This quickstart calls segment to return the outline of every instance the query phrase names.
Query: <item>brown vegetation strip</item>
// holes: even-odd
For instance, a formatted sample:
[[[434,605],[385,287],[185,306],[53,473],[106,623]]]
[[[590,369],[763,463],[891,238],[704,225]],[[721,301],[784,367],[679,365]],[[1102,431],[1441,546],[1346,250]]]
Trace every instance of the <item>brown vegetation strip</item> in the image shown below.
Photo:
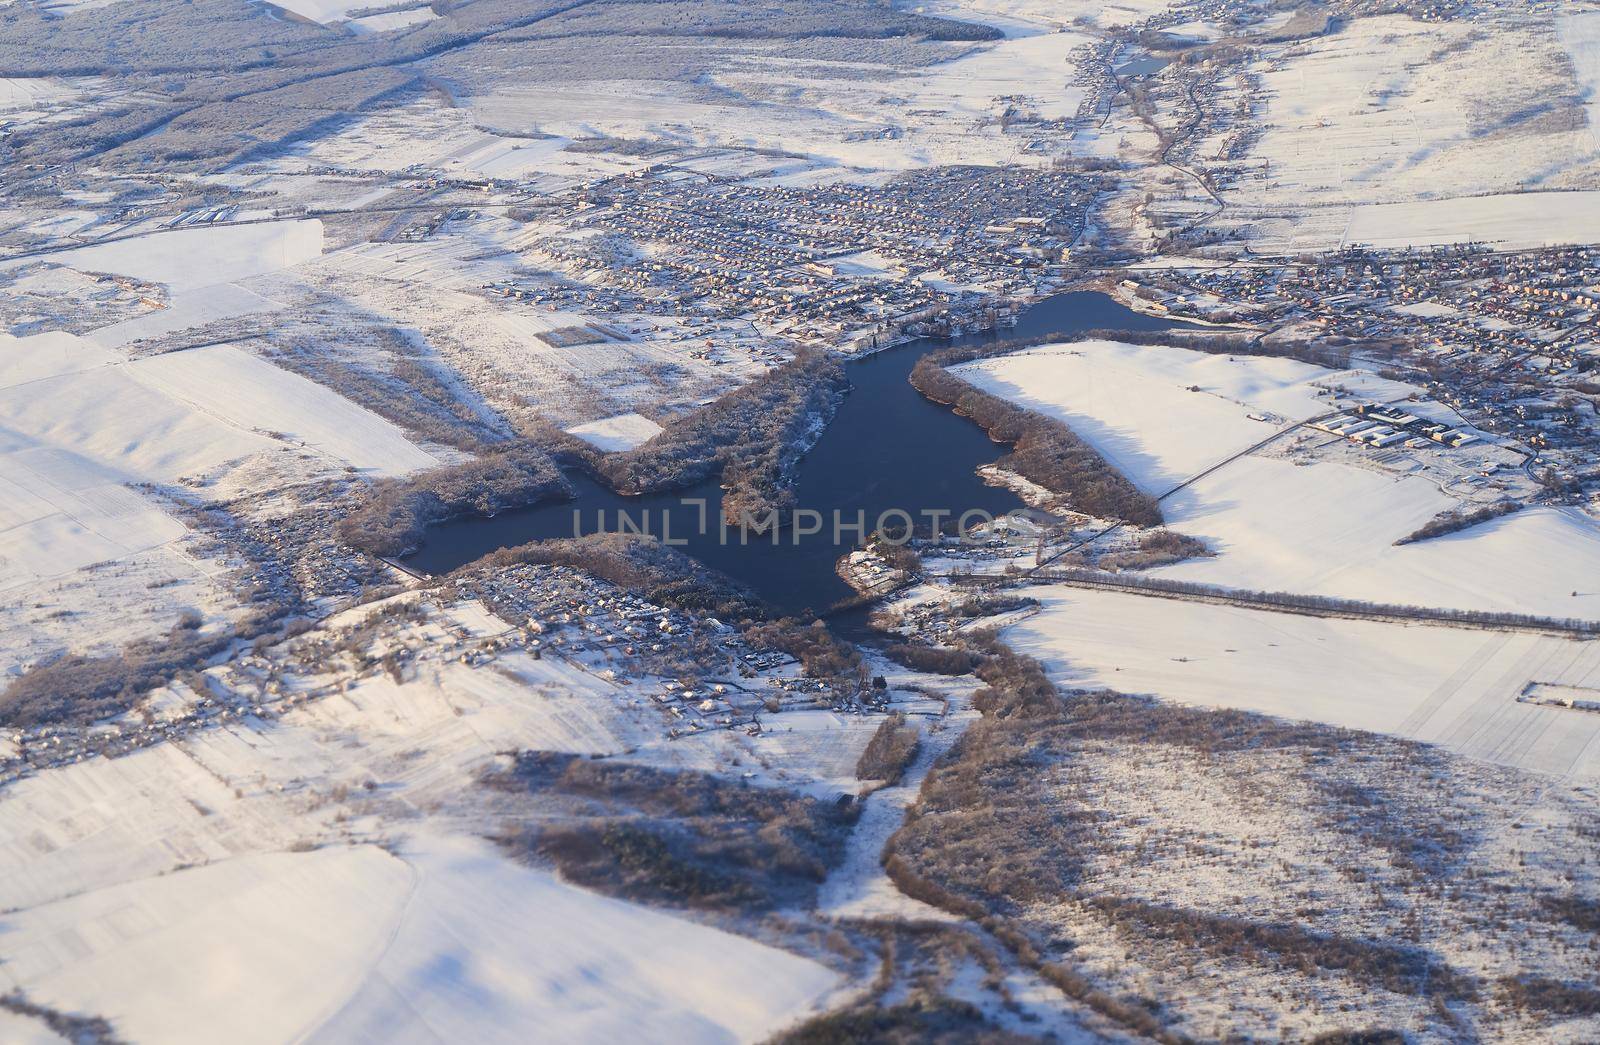
[[[694,412],[667,423],[663,431],[634,450],[591,457],[590,466],[605,482],[620,492],[633,494],[659,492],[687,487],[719,472],[724,489],[723,516],[732,525],[746,517],[759,520],[772,511],[785,521],[795,506],[790,483],[795,463],[831,418],[848,384],[840,363],[820,351],[802,349],[795,358]]]
[[[1397,546],[1422,541],[1467,529],[1485,522],[1519,511],[1523,506],[1517,501],[1507,499],[1469,511],[1455,509],[1442,512],[1418,529],[1394,542]]]
[[[350,546],[374,555],[397,556],[415,549],[421,542],[428,526],[456,516],[470,514],[489,515],[502,510],[571,497],[573,491],[549,454],[530,440],[519,440],[498,446],[479,459],[428,470],[406,478],[379,480],[360,504],[339,523],[338,534]]]
[[[887,716],[881,723],[858,760],[855,771],[856,779],[883,781],[890,784],[897,783],[916,754],[920,745],[920,732],[916,724],[909,721],[904,713],[896,711]]]
[[[1205,756],[1297,749],[1313,760],[1335,756],[1360,735],[1328,727],[1279,721],[1245,712],[1185,708],[1109,693],[1060,694],[1036,661],[1011,651],[990,632],[969,635],[969,651],[984,657],[976,671],[986,684],[973,701],[983,714],[925,779],[918,801],[884,852],[884,868],[902,892],[983,925],[1021,960],[1070,996],[1139,1033],[1163,1041],[1182,1040],[1161,1020],[1155,1003],[1112,996],[1066,962],[1052,959],[1025,921],[1033,905],[1067,902],[1096,913],[1106,924],[1141,940],[1157,940],[1214,956],[1314,974],[1333,971],[1371,988],[1444,1000],[1475,998],[1480,984],[1421,948],[1314,931],[1297,925],[1244,919],[1083,890],[1080,879],[1088,861],[1108,844],[1105,819],[1074,790],[1050,784],[1077,773],[1070,753],[1086,742],[1185,747]],[[1552,1005],[1582,1006],[1584,999],[1551,990]]]
[[[606,894],[639,901],[716,910],[767,910],[789,905],[810,906],[828,871],[843,859],[846,841],[857,816],[856,804],[828,802],[780,789],[755,786],[693,771],[670,771],[614,760],[597,760],[551,752],[523,752],[509,771],[487,773],[483,783],[510,796],[527,795],[541,818],[550,816],[556,800],[567,800],[571,814],[551,822],[536,822],[504,830],[496,841],[514,855],[552,862],[566,879]]]

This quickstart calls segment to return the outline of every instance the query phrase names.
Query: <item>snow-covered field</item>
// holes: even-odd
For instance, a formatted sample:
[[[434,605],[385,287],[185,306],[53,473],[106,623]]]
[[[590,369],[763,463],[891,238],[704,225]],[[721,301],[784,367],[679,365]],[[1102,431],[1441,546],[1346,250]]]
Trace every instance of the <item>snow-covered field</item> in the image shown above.
[[[486,843],[430,836],[393,855],[374,845],[332,846],[312,851],[244,855],[195,869],[122,883],[7,917],[7,978],[34,999],[65,1011],[100,1012],[130,1039],[145,1041],[525,1041],[533,1028],[547,1040],[613,1040],[646,1025],[662,1040],[714,1043],[756,1039],[801,1015],[836,986],[837,976],[818,964],[724,932],[579,890],[507,860]]]
[[[648,441],[662,431],[661,426],[637,413],[628,413],[577,426],[567,429],[568,433],[577,436],[603,451],[614,452],[632,449]]]
[[[1600,148],[1600,10],[1589,10],[1561,14],[1556,20],[1556,27],[1561,42],[1570,57],[1579,85],[1582,90],[1591,133],[1597,135],[1596,144]]]
[[[1160,571],[1171,576],[1241,588],[1301,591],[1375,601],[1600,619],[1600,591],[1582,579],[1600,576],[1600,523],[1577,509],[1534,508],[1451,535],[1397,547],[1392,543],[1458,503],[1423,477],[1398,477],[1334,462],[1299,467],[1279,459],[1247,457],[1163,502],[1164,512],[1174,527],[1208,541],[1218,557],[1182,563]]]
[[[1029,108],[1044,119],[1065,119],[1073,117],[1084,96],[1083,89],[1070,83],[1077,71],[1068,59],[1072,50],[1090,40],[1081,34],[1055,32],[1008,39],[989,45],[972,55],[932,67],[903,88],[913,93],[919,107],[947,108],[954,113],[970,113],[974,117],[991,112],[997,97],[1026,97],[1033,103]]]
[[[167,308],[153,311],[141,316],[94,330],[85,335],[87,340],[107,348],[120,348],[138,341],[203,326],[226,319],[279,310],[282,304],[234,284],[223,283],[176,294]]]
[[[513,862],[481,839],[502,826],[492,808],[471,798],[477,774],[508,749],[616,754],[660,734],[660,709],[554,656],[500,655],[492,665],[469,668],[440,650],[447,633],[487,637],[506,626],[474,603],[462,603],[406,640],[430,651],[401,682],[378,672],[269,724],[249,717],[119,758],[78,763],[14,783],[0,797],[0,889],[10,913],[0,919],[0,990],[21,987],[35,1002],[109,1018],[123,1036],[139,1041],[496,1041],[613,1039],[645,1026],[651,1040],[714,1042],[757,1040],[807,1013],[842,985],[837,974],[811,960],[693,921],[588,893]],[[356,626],[379,606],[342,613],[329,627]]]
[[[221,566],[197,560],[180,545],[187,528],[154,499],[125,485],[134,481],[161,482],[221,468],[227,461],[271,450],[270,441],[219,424],[133,380],[104,350],[69,334],[49,334],[20,339],[0,339],[0,589],[6,593],[0,616],[0,676],[42,653],[128,640],[145,628],[167,626],[185,609],[215,613],[221,608],[209,582]]]
[[[409,28],[424,24],[439,16],[426,5],[412,10],[390,12],[351,19],[346,25],[359,34],[377,33]]]
[[[1040,587],[1027,590],[1044,604],[1041,612],[1006,631],[1016,649],[1045,660],[1058,684],[1150,695],[1185,704],[1235,708],[1420,739],[1478,758],[1559,775],[1600,778],[1600,713],[1522,704],[1515,699],[1530,681],[1600,688],[1600,644],[1539,636],[1291,616],[1123,594]]]
[[[40,447],[53,462],[70,453],[85,463],[79,467],[84,474],[113,479],[171,482],[183,476],[211,472],[238,458],[272,449],[273,443],[264,436],[233,428],[137,378],[129,366],[97,361],[64,374],[0,388],[0,422],[16,440],[10,448],[16,455]]]
[[[350,11],[379,5],[368,3],[363,0],[282,0],[272,5],[307,19],[325,24],[329,24],[345,19]]]
[[[1600,191],[1561,191],[1493,195],[1453,199],[1357,206],[1345,231],[1342,246],[1358,244],[1388,249],[1472,242],[1479,242],[1506,249],[1600,242]]]
[[[378,32],[409,27],[427,22],[439,16],[425,3],[420,3],[412,9],[351,18],[353,12],[390,6],[381,0],[374,2],[370,0],[272,0],[272,6],[324,25],[348,24],[358,33]]]
[[[72,335],[44,335],[0,342],[0,485],[9,495],[0,520],[0,587],[9,588],[38,578],[58,575],[167,544],[184,534],[184,527],[147,497],[124,487],[129,481],[169,482],[185,475],[216,471],[228,462],[272,448],[266,438],[231,429],[137,381],[102,350]]]
[[[684,405],[723,391],[734,383],[732,375],[660,340],[634,340],[568,347],[554,347],[538,336],[553,329],[582,325],[594,318],[579,312],[519,307],[486,307],[484,298],[473,290],[494,279],[508,278],[516,255],[459,264],[460,255],[486,254],[484,242],[464,235],[420,243],[379,244],[331,253],[276,278],[288,284],[282,294],[314,292],[339,294],[368,317],[416,331],[482,398],[510,418],[534,409],[558,425],[581,424],[662,404]],[[263,286],[262,293],[279,295],[276,286]]]
[[[1003,131],[1000,117],[1009,110],[1048,119],[1072,117],[1084,96],[1070,54],[1089,39],[1081,33],[1058,31],[1059,15],[1036,5],[1027,11],[994,13],[993,23],[1007,32],[1005,40],[977,45],[947,45],[950,60],[911,70],[869,63],[819,61],[755,53],[736,55],[709,77],[717,91],[669,80],[597,80],[576,84],[532,84],[503,88],[472,98],[470,110],[480,125],[512,132],[537,132],[571,138],[647,138],[696,147],[777,148],[837,170],[834,176],[856,178],[938,164],[975,163],[1043,163],[1066,144]],[[546,144],[518,144],[484,169],[523,169]],[[985,12],[965,11],[967,21],[989,21]],[[572,161],[556,155],[552,170]]]
[[[53,77],[0,77],[0,110],[31,109],[77,98],[83,96],[83,88],[67,80]]]
[[[318,1028],[314,1041],[423,1039],[424,1034],[457,1040],[524,1042],[535,1027],[540,1038],[569,1041],[618,1040],[637,1036],[643,1026],[662,1040],[716,1043],[757,1040],[804,1015],[841,984],[838,975],[816,963],[723,931],[565,885],[548,874],[519,867],[480,842],[422,840],[405,858],[419,880],[391,944],[341,1010]]]
[[[1045,609],[1009,632],[1023,651],[1045,657],[1064,684],[1152,694],[1175,701],[1240,708],[1435,741],[1469,755],[1559,774],[1600,775],[1600,714],[1519,704],[1516,698],[1530,681],[1600,687],[1600,645],[1533,636],[1305,618],[1121,594],[1038,588]],[[1532,509],[1441,538],[1397,547],[1393,543],[1459,501],[1424,469],[1394,470],[1331,441],[1331,453],[1295,456],[1262,452],[1239,458],[1166,498],[1161,505],[1170,527],[1203,538],[1216,554],[1157,570],[1162,575],[1241,588],[1308,592],[1367,600],[1600,618],[1600,591],[1571,592],[1600,571],[1600,523],[1575,509]],[[982,388],[1063,420],[1147,491],[1165,492],[1295,421],[1329,411],[1319,387],[1343,382],[1346,376],[1288,360],[1210,355],[1179,349],[1092,342],[1042,347],[961,367],[959,373]],[[1392,397],[1407,387],[1388,383],[1374,390]]]
[[[81,270],[127,275],[166,285],[175,292],[193,290],[282,269],[319,256],[323,249],[323,223],[315,218],[234,225],[207,226],[161,231],[104,244],[79,248],[55,254],[51,260]]]
[[[1105,3],[1084,0],[936,0],[925,3],[903,3],[905,9],[940,17],[995,26],[1012,35],[1028,35],[1053,31],[1083,22],[1105,27],[1133,24],[1177,6],[1177,0],[1109,0]]]
[[[50,255],[50,262],[81,271],[125,276],[166,285],[169,295],[164,307],[91,332],[88,339],[106,348],[121,348],[131,343],[232,318],[276,310],[283,304],[238,285],[240,281],[283,270],[321,256],[324,245],[322,221],[307,219],[235,225],[207,226],[153,232],[108,243],[67,250]]]
[[[1170,527],[1204,539],[1218,555],[1169,567],[1163,572],[1186,579],[1253,589],[1298,591],[1378,601],[1600,619],[1600,592],[1572,594],[1576,578],[1600,575],[1600,522],[1574,509],[1531,509],[1448,537],[1396,547],[1393,543],[1460,502],[1427,468],[1393,472],[1352,453],[1303,463],[1272,455],[1240,458],[1166,498],[1161,507]],[[1162,495],[1286,426],[1333,409],[1318,393],[1322,386],[1350,384],[1349,376],[1285,359],[1210,355],[1182,349],[1089,342],[1039,348],[965,365],[956,371],[981,388],[1062,420],[1144,490]],[[1407,393],[1408,386],[1382,381],[1370,389],[1381,400]],[[1460,456],[1467,473],[1487,451],[1436,451]]]
[[[128,362],[85,338],[55,333],[0,340],[0,588],[9,604],[1,617],[9,639],[0,651],[0,674],[9,673],[36,656],[66,648],[84,651],[170,625],[183,610],[213,616],[232,601],[211,588],[220,565],[198,561],[183,547],[189,531],[168,506],[130,484],[192,484],[225,495],[343,473],[346,467],[392,476],[438,463],[391,424],[331,391],[230,346],[221,345]],[[124,607],[107,621],[94,619],[110,602]]]
[[[230,346],[219,345],[124,363],[86,340],[61,333],[0,341],[0,432],[5,434],[4,451],[33,470],[59,474],[70,489],[91,482],[171,482],[186,476],[212,475],[244,457],[280,449],[286,442],[305,444],[334,458],[334,463],[392,474],[430,466],[435,460],[409,443],[396,427],[328,390]]]
[[[1516,200],[1515,192],[1593,188],[1600,173],[1600,153],[1583,109],[1550,111],[1554,100],[1582,92],[1592,70],[1587,15],[1563,20],[1559,37],[1545,16],[1500,10],[1487,30],[1467,22],[1423,22],[1401,15],[1355,18],[1326,36],[1280,48],[1256,67],[1269,103],[1262,136],[1250,155],[1251,174],[1224,190],[1233,218],[1256,224],[1257,241],[1269,249],[1336,249],[1343,241],[1398,245],[1479,239],[1518,245],[1594,240],[1591,206],[1580,198]],[[1570,80],[1574,63],[1581,83]]]
[[[306,146],[304,155],[311,160],[376,171],[393,172],[419,162],[448,171],[498,178],[525,178],[551,191],[608,175],[624,173],[647,165],[645,160],[609,154],[566,150],[573,140],[561,137],[507,137],[484,130],[464,110],[442,109],[424,101],[379,111]]]
[[[216,345],[134,361],[124,368],[138,381],[231,426],[245,431],[277,433],[272,437],[314,448],[346,465],[384,475],[396,475],[437,465],[438,460],[415,446],[395,425],[343,398],[327,388],[267,363],[231,345]]]
[[[1089,341],[1038,348],[955,367],[953,372],[986,391],[1063,420],[1146,492],[1161,494],[1232,455],[1272,435],[1287,422],[1300,421],[1331,410],[1314,383],[1332,380],[1334,372],[1288,359],[1263,357],[1244,360],[1186,350]],[[1251,413],[1282,418],[1276,422],[1251,419]]]
[[[783,127],[766,129],[765,135],[781,135],[795,152],[844,167],[868,171],[895,171],[946,163],[1039,163],[1053,151],[1029,151],[1029,136],[1002,133],[999,117],[1009,109],[1047,119],[1072,118],[1084,96],[1070,56],[1088,37],[1073,32],[1017,31],[1014,25],[1001,21],[1008,38],[976,46],[948,61],[906,72],[882,69],[882,78],[861,79],[858,69],[842,67],[836,72],[826,63],[755,57],[739,61],[717,76],[719,82],[752,98],[799,90],[800,118],[785,116]],[[736,127],[762,118],[759,109],[737,118]],[[902,98],[916,98],[914,107],[901,103]]]

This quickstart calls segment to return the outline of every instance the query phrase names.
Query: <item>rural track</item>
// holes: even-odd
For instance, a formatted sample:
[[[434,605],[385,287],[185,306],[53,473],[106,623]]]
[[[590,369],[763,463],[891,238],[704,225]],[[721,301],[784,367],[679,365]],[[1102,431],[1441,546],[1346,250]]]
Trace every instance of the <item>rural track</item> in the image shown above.
[[[1260,441],[1236,452],[1186,479],[1154,498],[1159,503],[1238,460],[1262,449],[1283,437],[1307,425],[1336,416],[1339,410],[1304,419],[1277,430]],[[1118,522],[1101,529],[1080,540],[1061,548],[1025,572],[1022,576],[1032,576],[1067,554],[1098,541],[1102,538],[1123,528],[1127,524]]]

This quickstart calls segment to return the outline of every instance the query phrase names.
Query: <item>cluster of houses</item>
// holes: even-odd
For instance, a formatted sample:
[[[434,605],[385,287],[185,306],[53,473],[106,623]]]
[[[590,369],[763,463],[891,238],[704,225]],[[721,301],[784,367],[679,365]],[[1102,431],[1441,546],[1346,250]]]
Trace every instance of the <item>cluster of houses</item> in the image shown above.
[[[784,694],[816,694],[825,688],[819,680],[798,678],[796,660],[782,651],[752,647],[738,631],[716,620],[666,608],[576,569],[539,564],[519,564],[460,581],[461,593],[474,595],[504,621],[524,621],[530,648],[558,650],[564,658],[586,665],[615,684],[639,684],[678,721],[668,732],[669,737],[709,727],[749,725],[762,710],[771,711]]]
[[[1365,357],[1388,361],[1437,400],[1454,408],[1478,429],[1508,436],[1539,452],[1541,467],[1567,487],[1593,471],[1593,453],[1600,448],[1600,426],[1595,423],[1600,394],[1600,248],[1579,246],[1501,252],[1470,244],[1425,250],[1381,251],[1357,247],[1320,259],[1304,258],[1282,264],[1141,274],[1139,294],[1174,315],[1239,320],[1272,327],[1319,331],[1321,341],[1358,347]],[[1456,437],[1391,425],[1387,434],[1368,427],[1354,433],[1369,442],[1405,432],[1395,443],[1416,437],[1447,445]]]
[[[1411,344],[1439,355],[1463,354],[1501,362],[1528,354],[1558,357],[1577,367],[1593,357],[1589,344],[1600,332],[1600,252],[1586,247],[1507,254],[1453,247],[1424,251],[1383,252],[1352,248],[1320,262],[1176,273],[1150,283],[1159,302],[1175,312],[1240,311],[1262,320],[1301,321],[1346,338]]]
[[[397,603],[349,629],[314,630],[254,652],[247,650],[187,681],[175,680],[160,715],[133,714],[91,726],[55,725],[0,731],[0,784],[50,768],[98,756],[111,757],[203,729],[236,722],[270,721],[301,705],[344,690],[352,680],[383,673],[407,678],[419,659],[481,665],[508,651],[521,650],[538,659],[549,653],[618,685],[631,685],[666,709],[664,733],[671,738],[718,727],[760,731],[760,716],[784,708],[830,701],[824,681],[801,677],[795,659],[784,652],[752,647],[739,632],[713,619],[671,610],[570,567],[529,564],[509,566],[458,581],[453,594],[479,600],[505,628],[489,633],[408,603]]]
[[[1095,178],[1060,169],[946,168],[909,175],[885,185],[757,186],[666,166],[591,184],[565,218],[576,235],[541,241],[540,248],[561,249],[554,261],[578,282],[628,291],[640,312],[697,310],[711,315],[748,317],[763,328],[795,340],[835,344],[892,335],[982,292],[1032,292],[1042,279],[1059,276],[1095,191]],[[625,265],[613,256],[619,250],[632,255]]]

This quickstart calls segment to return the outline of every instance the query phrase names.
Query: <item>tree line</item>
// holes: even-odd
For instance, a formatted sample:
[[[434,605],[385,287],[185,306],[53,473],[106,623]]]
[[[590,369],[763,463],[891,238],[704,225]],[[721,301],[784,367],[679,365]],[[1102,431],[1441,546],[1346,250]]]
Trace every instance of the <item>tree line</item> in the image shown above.
[[[1112,576],[1098,570],[1065,568],[1040,571],[1034,574],[1037,578],[1082,583],[1114,589],[1129,589],[1176,595],[1250,603],[1264,607],[1338,615],[1385,617],[1464,624],[1477,627],[1560,632],[1588,635],[1600,634],[1600,621],[1492,611],[1426,607],[1404,604],[1390,604],[1309,594],[1228,588],[1167,578],[1124,574]]]
[[[982,391],[949,371],[950,366],[1011,354],[1031,347],[1098,340],[1186,349],[1210,354],[1289,358],[1330,369],[1349,368],[1351,347],[1323,342],[1266,344],[1254,335],[1173,330],[1138,331],[1103,328],[1068,335],[1050,334],[955,346],[924,356],[913,369],[910,383],[930,399],[948,405],[978,423],[996,441],[1011,444],[1014,450],[997,464],[1068,500],[1073,509],[1095,516],[1145,526],[1161,525],[1162,516],[1156,499],[1136,488],[1066,424]]]
[[[404,554],[420,545],[428,526],[451,517],[474,512],[485,516],[507,508],[529,506],[546,501],[571,498],[574,491],[549,454],[532,440],[520,439],[495,446],[481,458],[428,470],[405,478],[380,480],[372,486],[365,499],[338,524],[337,533],[348,545],[370,554],[392,556]]]
[[[661,433],[635,449],[611,454],[586,453],[588,466],[613,489],[628,494],[656,493],[690,486],[718,472],[724,489],[723,512],[726,521],[735,525],[743,518],[760,519],[773,512],[785,523],[795,507],[791,486],[793,467],[831,419],[848,384],[841,364],[819,350],[802,349],[794,358],[701,409],[669,422]]]
[[[1394,542],[1398,546],[1425,540],[1464,530],[1485,522],[1519,511],[1523,506],[1515,500],[1505,499],[1468,511],[1453,509],[1442,512],[1418,529]]]
[[[982,391],[945,369],[953,354],[964,354],[964,349],[931,354],[918,361],[909,378],[914,388],[930,399],[947,405],[979,424],[995,441],[1011,444],[1012,452],[996,463],[1000,466],[1068,500],[1073,509],[1095,516],[1145,526],[1161,525],[1162,516],[1156,500],[1138,489],[1064,423]]]

